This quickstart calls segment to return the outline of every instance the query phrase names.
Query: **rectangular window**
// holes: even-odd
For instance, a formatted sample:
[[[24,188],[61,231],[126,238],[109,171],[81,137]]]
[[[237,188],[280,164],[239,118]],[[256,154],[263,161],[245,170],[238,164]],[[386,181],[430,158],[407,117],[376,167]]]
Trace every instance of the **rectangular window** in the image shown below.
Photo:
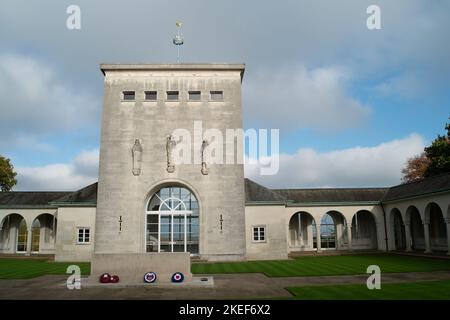
[[[189,91],[189,100],[194,101],[199,101],[201,98],[201,92],[199,91]]]
[[[265,242],[266,240],[265,234],[266,236],[265,228],[264,226],[260,226],[258,227],[253,227],[253,242]]]
[[[124,91],[123,94],[123,100],[135,100],[135,91]]]
[[[155,91],[145,91],[145,100],[148,101],[156,101],[157,99],[157,92]]]
[[[77,243],[80,244],[90,243],[90,228],[78,228]]]
[[[210,92],[211,100],[214,101],[223,101],[223,91],[212,91]]]
[[[179,91],[167,91],[167,100],[171,101],[175,101],[179,100]]]

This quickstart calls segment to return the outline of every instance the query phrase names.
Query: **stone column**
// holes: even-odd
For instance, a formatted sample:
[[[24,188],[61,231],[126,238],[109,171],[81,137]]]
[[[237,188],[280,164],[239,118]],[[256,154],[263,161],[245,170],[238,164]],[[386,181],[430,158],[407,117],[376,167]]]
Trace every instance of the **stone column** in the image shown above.
[[[320,228],[320,224],[316,224],[316,234],[317,248],[317,252],[321,252],[321,241]]]
[[[431,224],[427,221],[423,223],[424,229],[425,248],[425,253],[431,253],[430,236],[429,224]]]
[[[411,252],[412,251],[411,244],[411,228],[410,223],[405,223],[404,225],[405,229],[405,233],[406,249],[407,252]]]
[[[447,254],[450,255],[450,218],[446,219],[445,218],[447,233]]]
[[[298,242],[300,247],[303,247],[303,233],[301,219],[301,215],[302,214],[298,213]]]
[[[32,239],[32,228],[30,228],[32,227],[28,228],[27,233],[27,242],[26,255],[29,256],[31,255]]]
[[[352,226],[347,224],[347,229],[348,245],[348,250],[352,250]]]

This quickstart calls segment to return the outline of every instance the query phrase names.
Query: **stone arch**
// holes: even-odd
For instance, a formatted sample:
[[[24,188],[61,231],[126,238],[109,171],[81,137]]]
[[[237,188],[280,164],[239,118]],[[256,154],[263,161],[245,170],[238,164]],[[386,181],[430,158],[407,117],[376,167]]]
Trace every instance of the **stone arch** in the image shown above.
[[[194,195],[197,200],[199,209],[199,222],[200,226],[199,235],[199,253],[204,252],[203,248],[204,244],[202,241],[202,234],[206,231],[204,231],[202,226],[206,225],[205,224],[205,215],[201,213],[204,212],[203,203],[202,199],[198,191],[192,184],[187,181],[183,179],[164,179],[159,181],[155,183],[150,187],[148,192],[142,202],[142,211],[145,213],[141,216],[142,218],[142,224],[144,228],[142,232],[142,252],[147,252],[146,242],[147,244],[147,237],[146,233],[147,227],[146,221],[147,214],[146,216],[147,207],[152,196],[160,189],[164,187],[173,185],[186,188],[190,190]]]
[[[320,230],[316,228],[316,239],[319,232],[320,234],[320,247],[317,249],[342,249],[348,243],[347,230],[347,222],[345,216],[340,212],[336,210],[330,210],[323,214],[320,218]],[[318,240],[316,245],[319,246]]]
[[[297,250],[306,251],[314,249],[314,233],[313,229],[315,224],[315,220],[313,216],[308,212],[304,211],[300,211],[295,213],[290,217],[288,229],[289,229],[288,242],[291,250]]]
[[[375,217],[371,211],[367,210],[359,210],[353,215],[352,220],[352,249],[378,249],[377,226]]]
[[[407,208],[405,216],[405,221],[407,225],[409,225],[411,237],[411,249],[416,250],[421,250],[421,251],[425,250],[425,243],[423,223],[420,213],[416,206],[412,205]]]
[[[34,218],[31,227],[31,252],[38,253],[53,253],[55,248],[56,235],[56,231],[57,223],[56,218],[53,214],[47,213],[42,213]]]
[[[19,231],[25,232],[25,237],[26,237],[27,231],[28,226],[25,217],[18,213],[10,213],[4,217],[0,223],[0,252],[7,253],[15,253],[19,251],[22,252],[24,248],[26,252],[26,239],[21,239],[21,246],[18,251]],[[25,247],[23,247],[23,243],[25,243]]]
[[[146,208],[146,237],[145,242],[146,248],[146,252],[189,252],[193,255],[199,255],[200,222],[199,224],[200,210],[198,200],[193,191],[185,185],[178,183],[166,183],[157,187],[149,198]]]
[[[444,218],[444,212],[438,204],[434,202],[429,202],[426,207],[424,215],[426,223],[429,223],[429,227],[430,247],[432,251],[446,252],[450,249],[447,246],[447,236],[446,224]]]
[[[395,250],[406,250],[406,233],[405,226],[401,212],[398,208],[394,208],[390,211],[389,220],[389,226],[391,235],[393,240],[391,244]]]

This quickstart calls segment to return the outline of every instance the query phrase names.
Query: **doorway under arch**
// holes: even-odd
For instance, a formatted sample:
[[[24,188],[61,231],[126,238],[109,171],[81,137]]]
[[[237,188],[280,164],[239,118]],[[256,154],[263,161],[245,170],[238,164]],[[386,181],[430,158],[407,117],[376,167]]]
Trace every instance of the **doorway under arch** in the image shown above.
[[[447,247],[447,231],[443,213],[439,205],[431,201],[427,206],[425,210],[425,221],[429,221],[430,245],[432,251],[441,252],[448,252],[450,248]]]
[[[356,212],[352,219],[352,248],[355,249],[369,249],[369,250],[378,248],[377,237],[377,232],[376,221],[373,215],[370,211],[366,210],[361,210]]]
[[[341,213],[337,211],[329,211],[322,216],[320,223],[320,249],[325,250],[331,250],[342,249],[347,242],[347,225],[345,217]],[[314,247],[317,248],[317,227],[314,222]]]
[[[405,226],[402,217],[401,212],[396,208],[395,208],[391,210],[390,219],[391,233],[393,236],[393,241],[394,249],[397,250],[406,250],[406,235]]]
[[[173,184],[175,185],[165,185],[158,190],[151,196],[146,208],[146,252],[190,252],[192,256],[199,254],[199,207],[197,199],[191,190],[181,185]]]
[[[314,250],[313,240],[314,236],[313,235],[315,226],[314,217],[309,213],[304,211],[302,212],[298,212],[292,215],[289,221],[289,243],[290,251],[298,250],[303,251]]]
[[[425,248],[424,229],[422,219],[418,210],[415,206],[409,206],[406,212],[406,219],[410,221],[411,244],[411,249],[423,251]]]

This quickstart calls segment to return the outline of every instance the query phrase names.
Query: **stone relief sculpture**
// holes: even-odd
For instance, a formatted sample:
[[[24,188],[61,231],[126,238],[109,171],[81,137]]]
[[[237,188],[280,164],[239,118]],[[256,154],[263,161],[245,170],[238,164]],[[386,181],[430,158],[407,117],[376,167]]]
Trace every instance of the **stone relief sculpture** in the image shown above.
[[[203,175],[207,175],[208,173],[208,168],[207,163],[208,159],[205,153],[206,148],[209,146],[210,142],[207,140],[203,140],[201,148],[201,162],[202,166],[201,171]]]
[[[174,153],[174,148],[176,147],[177,143],[177,142],[173,136],[171,135],[169,136],[168,136],[166,141],[167,161],[167,170],[169,173],[173,173],[175,170],[175,165],[173,151]]]
[[[140,175],[141,171],[142,159],[142,146],[139,140],[140,139],[135,139],[135,142],[132,148],[133,165],[132,174],[136,176]]]

